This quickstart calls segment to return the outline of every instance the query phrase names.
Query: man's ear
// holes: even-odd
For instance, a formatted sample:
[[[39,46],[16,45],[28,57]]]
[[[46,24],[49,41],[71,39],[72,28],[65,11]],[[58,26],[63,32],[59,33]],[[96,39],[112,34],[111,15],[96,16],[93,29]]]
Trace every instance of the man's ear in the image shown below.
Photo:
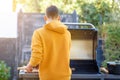
[[[46,22],[47,20],[47,16],[45,14],[44,19]]]
[[[59,22],[61,19],[61,17],[59,15],[58,18]]]

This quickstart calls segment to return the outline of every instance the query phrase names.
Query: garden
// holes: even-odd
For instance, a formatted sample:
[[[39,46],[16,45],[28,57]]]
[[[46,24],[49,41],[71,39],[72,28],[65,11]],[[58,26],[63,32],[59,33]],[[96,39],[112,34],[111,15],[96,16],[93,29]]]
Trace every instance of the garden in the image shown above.
[[[67,14],[72,14],[74,10],[75,11],[79,19],[76,19],[79,21],[76,23],[89,23],[93,24],[96,28],[98,32],[98,40],[102,40],[101,50],[103,51],[104,61],[102,61],[100,67],[104,67],[105,69],[109,70],[108,68],[112,66],[109,65],[115,66],[115,65],[119,66],[115,71],[119,71],[114,73],[113,71],[109,72],[110,73],[118,74],[120,75],[120,13],[120,0],[11,0],[12,2],[12,12],[18,14],[17,20],[21,20],[22,20],[21,14],[24,14],[25,12],[25,18],[27,13],[28,14],[29,14],[28,18],[31,14],[44,14],[45,10],[47,6],[45,5],[57,5],[57,6],[60,10],[60,15]],[[18,48],[21,44],[17,42],[22,41],[21,35],[14,39],[14,41],[11,41],[13,44],[14,45],[12,50],[17,50],[13,53],[14,55],[13,59],[12,57],[10,62],[9,64],[9,60],[6,58],[3,59],[1,55],[4,55],[3,46],[0,45],[1,46],[0,53],[0,80],[17,80],[18,78],[18,74],[17,67],[19,67],[24,64],[26,64],[25,60],[21,65],[20,59],[23,57],[17,57],[21,55],[22,54],[18,54],[21,48],[19,50]],[[8,50],[7,46],[9,46],[9,51],[7,52],[11,51],[9,45],[6,45],[6,51]],[[18,21],[18,25],[16,25],[17,29],[20,24],[20,22]],[[18,35],[21,31],[23,30],[18,30]],[[5,40],[0,40],[0,43],[4,43],[2,42]],[[4,38],[2,37],[0,37],[0,39]],[[8,54],[7,54],[7,56],[11,56]],[[26,56],[28,56],[27,54]],[[14,64],[14,68],[13,66]],[[104,71],[103,73],[105,73]],[[16,43],[13,43],[14,42]],[[18,59],[20,60],[17,60]]]

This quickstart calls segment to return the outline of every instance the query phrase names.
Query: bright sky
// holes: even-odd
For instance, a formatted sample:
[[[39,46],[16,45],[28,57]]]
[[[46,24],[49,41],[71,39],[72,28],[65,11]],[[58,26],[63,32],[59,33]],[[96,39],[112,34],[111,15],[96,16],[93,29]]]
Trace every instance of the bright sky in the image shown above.
[[[12,12],[12,0],[0,0],[0,14],[2,12],[3,13],[8,12]]]
[[[17,36],[17,14],[12,12],[12,0],[0,0],[0,39],[1,37],[10,38],[16,38]]]

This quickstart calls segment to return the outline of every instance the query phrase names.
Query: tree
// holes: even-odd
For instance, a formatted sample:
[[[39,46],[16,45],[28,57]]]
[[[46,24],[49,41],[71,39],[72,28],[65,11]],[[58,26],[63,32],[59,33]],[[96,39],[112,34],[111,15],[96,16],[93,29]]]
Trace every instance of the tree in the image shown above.
[[[77,12],[77,13],[80,17],[80,21],[85,22],[89,22],[95,25],[95,26],[102,25],[104,23],[108,23],[113,20],[116,20],[117,22],[118,18],[117,17],[117,21],[115,16],[120,17],[119,15],[120,9],[119,10],[120,1],[116,2],[115,0],[89,0],[89,3],[88,0],[13,0],[14,5],[18,5],[18,4],[22,5],[22,8],[23,12],[32,13],[30,12],[35,13],[44,13],[47,6],[52,5],[58,5],[56,6],[60,9],[61,13],[72,13],[75,9]]]
[[[81,7],[82,11],[82,15],[81,15],[84,21],[91,23],[97,26],[98,25],[102,25],[102,23],[109,22],[110,20],[110,16],[112,11],[110,6],[107,2],[103,1],[96,1],[93,3],[84,3]]]

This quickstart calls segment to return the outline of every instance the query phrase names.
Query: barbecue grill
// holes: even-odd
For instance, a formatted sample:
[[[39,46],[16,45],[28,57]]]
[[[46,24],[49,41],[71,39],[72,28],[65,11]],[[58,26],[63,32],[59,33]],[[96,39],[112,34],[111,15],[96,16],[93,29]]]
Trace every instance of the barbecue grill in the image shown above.
[[[70,55],[71,60],[70,63],[71,61],[70,65],[72,69],[74,75],[75,74],[95,74],[99,73],[99,71],[96,60],[96,56],[97,40],[97,31],[96,29],[92,24],[88,23],[64,23],[68,26],[72,26],[73,27],[69,27],[69,30],[71,34],[72,42],[71,51],[70,53],[71,57]]]

